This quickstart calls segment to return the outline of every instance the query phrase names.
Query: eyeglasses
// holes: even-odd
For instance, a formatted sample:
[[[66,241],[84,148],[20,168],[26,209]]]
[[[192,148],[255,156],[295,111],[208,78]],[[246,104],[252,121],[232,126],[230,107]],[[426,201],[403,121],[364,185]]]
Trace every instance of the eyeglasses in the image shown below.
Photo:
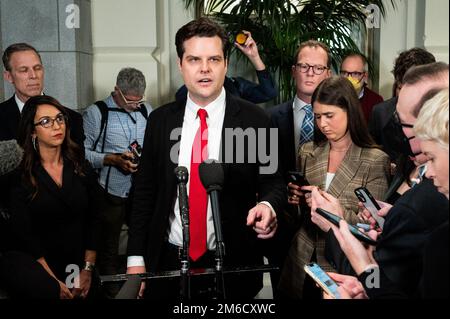
[[[360,79],[359,80],[364,76],[365,72],[361,72],[357,71],[351,72],[343,70],[340,70],[340,75],[344,77],[349,77],[349,76],[356,79]]]
[[[401,122],[401,121],[398,114],[397,110],[395,110],[393,114],[393,118],[395,123],[396,124],[402,127],[411,128],[415,127],[413,126],[415,125],[409,124],[408,124]]]
[[[44,117],[34,124],[35,126],[40,125],[45,128],[48,128],[53,127],[53,126],[55,122],[59,125],[65,125],[67,119],[65,115],[61,113],[60,113],[54,118],[48,117]]]
[[[307,73],[312,68],[314,74],[317,75],[321,75],[324,71],[328,69],[328,67],[320,65],[310,65],[306,63],[298,63],[294,65],[297,71],[298,70],[302,73]]]
[[[144,95],[140,100],[136,101],[131,101],[127,99],[126,98],[122,92],[120,88],[118,88],[118,90],[120,94],[126,105],[133,106],[138,106],[143,103],[145,102]]]

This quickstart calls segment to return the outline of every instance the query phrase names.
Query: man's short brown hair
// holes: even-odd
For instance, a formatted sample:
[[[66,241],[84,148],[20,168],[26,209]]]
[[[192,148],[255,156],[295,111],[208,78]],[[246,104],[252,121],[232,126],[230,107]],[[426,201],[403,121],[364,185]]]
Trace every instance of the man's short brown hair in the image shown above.
[[[327,65],[326,65],[329,69],[331,66],[331,54],[330,50],[327,45],[322,42],[314,40],[307,40],[309,41],[302,42],[298,48],[294,57],[293,64],[294,65],[298,64],[297,63],[298,57],[301,51],[306,47],[317,48],[321,48],[326,52],[327,56]]]
[[[32,46],[26,43],[16,43],[7,47],[3,54],[2,58],[4,69],[7,71],[11,71],[10,59],[11,59],[12,54],[16,52],[27,51],[32,51],[36,53],[40,60],[42,65],[42,60],[40,55],[36,49]]]
[[[199,37],[213,37],[217,36],[221,39],[224,58],[227,59],[228,52],[230,44],[229,40],[223,28],[208,18],[204,17],[197,19],[190,22],[181,27],[177,32],[175,41],[177,54],[181,61],[185,51],[184,46],[184,42],[196,36]]]

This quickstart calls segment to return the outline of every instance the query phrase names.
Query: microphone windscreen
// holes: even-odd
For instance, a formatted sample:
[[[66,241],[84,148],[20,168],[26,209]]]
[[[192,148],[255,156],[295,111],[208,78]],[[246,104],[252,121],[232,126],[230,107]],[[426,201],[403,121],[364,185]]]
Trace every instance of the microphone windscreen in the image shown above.
[[[137,275],[135,276],[130,276],[126,282],[125,282],[116,296],[115,299],[137,299],[138,294],[140,289],[141,281],[140,277]]]
[[[188,170],[186,167],[182,166],[179,166],[175,168],[174,173],[177,179],[178,184],[179,183],[182,182],[187,183],[189,175]]]
[[[199,165],[199,173],[200,179],[203,185],[208,192],[214,189],[221,189],[223,185],[224,181],[224,173],[222,165],[220,162],[213,160],[206,160]]]
[[[22,160],[23,154],[23,149],[18,145],[16,140],[10,140],[6,141],[0,141],[0,176],[4,175],[11,172],[19,166]]]

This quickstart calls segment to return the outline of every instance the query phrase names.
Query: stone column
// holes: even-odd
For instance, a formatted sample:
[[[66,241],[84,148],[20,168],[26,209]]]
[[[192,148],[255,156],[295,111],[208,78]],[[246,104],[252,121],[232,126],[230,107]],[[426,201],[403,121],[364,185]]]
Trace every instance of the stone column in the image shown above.
[[[92,49],[91,14],[91,0],[0,0],[0,46],[1,52],[12,43],[23,42],[29,43],[40,52],[45,69],[45,93],[54,97],[66,106],[75,109],[79,109],[93,102]],[[4,99],[10,98],[14,91],[13,87],[7,82],[3,80],[4,92]]]

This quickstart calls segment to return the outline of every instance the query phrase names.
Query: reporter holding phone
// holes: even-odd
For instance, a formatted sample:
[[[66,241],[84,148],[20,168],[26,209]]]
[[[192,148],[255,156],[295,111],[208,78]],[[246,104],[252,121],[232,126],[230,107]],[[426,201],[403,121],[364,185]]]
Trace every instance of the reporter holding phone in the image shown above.
[[[300,202],[300,198],[304,198],[309,207],[311,206],[311,193],[304,192],[319,188],[324,195],[328,193],[341,202],[343,209],[340,216],[353,224],[358,222],[358,200],[353,191],[358,187],[364,186],[376,197],[381,197],[387,189],[390,164],[388,156],[376,146],[368,132],[355,90],[347,79],[339,77],[333,77],[324,80],[316,89],[312,97],[312,102],[314,117],[314,141],[305,144],[300,148],[298,156],[299,169],[312,186],[299,186],[289,183],[289,203],[297,206]],[[321,296],[310,281],[305,281],[304,265],[312,261],[317,262],[326,272],[334,269],[325,258],[324,252],[325,244],[325,233],[311,220],[312,216],[309,211],[303,211],[304,221],[294,237],[283,269],[279,286],[285,297],[290,298],[304,298]]]
[[[132,179],[138,168],[139,158],[139,150],[143,146],[148,114],[152,111],[151,106],[146,102],[144,97],[146,86],[145,78],[142,72],[134,68],[124,68],[118,73],[114,89],[106,99],[96,102],[87,108],[83,115],[83,121],[86,138],[84,143],[86,158],[99,173],[98,183],[103,190],[103,196],[99,196],[101,221],[102,225],[101,243],[98,253],[98,268],[101,275],[113,275],[119,273],[118,254],[120,233],[129,213],[132,188]],[[106,298],[114,298],[121,286],[117,284],[104,285]]]
[[[349,233],[347,225],[342,221],[339,228],[332,226],[335,236],[359,278],[334,274],[329,275],[336,280],[340,286],[339,290],[348,298],[355,298],[355,292],[364,289],[364,293],[368,298],[379,299],[407,298],[411,296],[425,298],[449,298],[449,280],[448,276],[449,258],[448,233],[449,235],[448,213],[447,209],[447,219],[431,231],[423,242],[423,249],[420,280],[415,279],[409,274],[410,281],[417,282],[417,291],[405,291],[402,286],[391,280],[392,274],[374,259],[374,251],[372,247],[365,247]],[[449,199],[449,154],[448,150],[449,134],[449,108],[448,104],[449,92],[448,88],[441,91],[434,97],[426,102],[420,111],[413,130],[420,141],[420,148],[426,158],[427,169],[426,178],[430,179],[439,192]],[[367,269],[378,269],[380,276],[379,288],[375,289],[367,286],[367,279],[371,272]],[[403,237],[412,236],[409,234],[403,234]],[[421,246],[417,246],[417,251],[421,250]]]

